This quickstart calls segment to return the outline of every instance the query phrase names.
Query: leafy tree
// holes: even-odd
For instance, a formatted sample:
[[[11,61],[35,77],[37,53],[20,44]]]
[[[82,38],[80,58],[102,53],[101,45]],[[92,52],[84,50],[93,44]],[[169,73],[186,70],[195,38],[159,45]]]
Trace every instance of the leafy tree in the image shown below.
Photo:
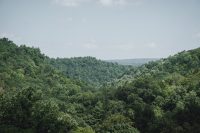
[[[139,131],[135,128],[133,126],[133,122],[132,124],[131,120],[124,116],[120,114],[114,114],[110,116],[104,120],[102,126],[102,130],[103,132],[118,133],[139,133]]]
[[[18,46],[6,38],[0,39],[0,132],[32,133],[43,132],[77,133],[81,132],[90,133],[136,133],[140,132],[145,133],[153,133],[157,132],[166,133],[187,133],[189,132],[200,133],[200,80],[200,48],[181,52],[173,56],[143,65],[139,67],[122,66],[117,64],[104,62],[91,57],[63,59],[52,59],[42,54],[38,48],[31,48],[24,45]]]

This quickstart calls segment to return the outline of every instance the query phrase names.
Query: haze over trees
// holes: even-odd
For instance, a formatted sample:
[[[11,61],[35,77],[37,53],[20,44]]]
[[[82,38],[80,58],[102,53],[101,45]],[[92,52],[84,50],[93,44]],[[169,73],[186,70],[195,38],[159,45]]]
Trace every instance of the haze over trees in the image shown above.
[[[5,133],[11,132],[22,133],[38,133],[42,132],[47,133],[53,133],[57,132],[64,133],[150,133],[200,133],[200,48],[181,52],[173,56],[136,67],[124,66],[114,63],[110,63],[98,60],[92,57],[61,59],[52,59],[42,54],[38,48],[31,48],[24,45],[18,46],[6,38],[0,39],[0,132]]]
[[[122,59],[108,60],[105,61],[109,62],[117,63],[123,65],[140,66],[147,63],[154,61],[159,60],[158,58],[138,58],[134,59]]]

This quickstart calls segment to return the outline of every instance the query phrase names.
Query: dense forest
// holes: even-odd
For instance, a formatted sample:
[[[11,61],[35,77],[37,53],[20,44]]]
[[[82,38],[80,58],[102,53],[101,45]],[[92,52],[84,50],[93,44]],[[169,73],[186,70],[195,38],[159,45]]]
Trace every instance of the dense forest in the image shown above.
[[[62,72],[66,77],[77,80],[83,81],[89,84],[99,86],[108,82],[110,82],[114,79],[118,78],[120,76],[131,67],[127,66],[119,65],[116,63],[111,63],[99,60],[93,57],[75,57],[73,58],[64,58],[50,59],[49,62],[54,68]]]
[[[0,133],[84,133],[200,133],[200,48],[181,52],[173,56],[148,63],[138,67],[124,66],[114,63],[110,63],[99,60],[92,57],[61,59],[53,59],[42,54],[38,48],[31,48],[24,45],[18,46],[6,38],[0,39]]]

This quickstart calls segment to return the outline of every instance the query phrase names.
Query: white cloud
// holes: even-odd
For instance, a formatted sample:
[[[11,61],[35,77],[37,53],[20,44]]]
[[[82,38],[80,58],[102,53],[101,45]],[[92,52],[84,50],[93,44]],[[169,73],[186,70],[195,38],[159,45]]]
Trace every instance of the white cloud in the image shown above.
[[[117,3],[115,4],[120,5],[125,5],[129,2],[125,0],[119,0],[115,2]]]
[[[195,37],[200,38],[200,32],[195,35],[197,36]]]
[[[73,21],[73,19],[74,18],[70,17],[68,18],[67,19],[68,23],[69,22]]]
[[[116,49],[128,51],[133,49],[135,46],[132,44],[118,44],[114,46]]]
[[[99,2],[101,5],[109,7],[110,6],[122,6],[128,4],[128,1],[126,0],[99,0]]]
[[[121,6],[132,5],[136,5],[134,6],[139,5],[141,5],[143,0],[98,0],[98,3],[102,4],[101,5],[109,7],[114,6]]]
[[[113,0],[99,0],[99,3],[103,5],[104,6],[109,6],[113,5]]]
[[[98,46],[96,44],[90,43],[87,43],[83,44],[83,47],[89,49],[96,49]]]
[[[105,44],[101,46],[101,48],[113,51],[113,50],[122,51],[132,51],[135,47],[135,45],[131,43],[107,43],[105,46]]]
[[[83,23],[87,23],[88,22],[87,18],[82,18],[81,21]]]
[[[130,3],[135,6],[139,6],[143,4],[144,0],[129,0],[133,2]]]
[[[77,7],[83,4],[88,3],[94,3],[99,4],[106,7],[124,6],[127,5],[139,5],[144,1],[142,0],[52,0],[52,3],[55,4],[62,6],[69,7]]]
[[[148,43],[147,46],[151,48],[153,48],[157,47],[157,44],[154,42],[150,42],[152,43]]]
[[[87,49],[94,49],[98,48],[98,46],[95,39],[91,39],[91,40],[83,44],[82,46]]]
[[[76,7],[82,4],[83,3],[91,1],[89,0],[53,0],[53,3],[61,6],[70,7]]]
[[[200,32],[195,32],[197,33],[194,33],[191,37],[196,40],[199,40],[200,38]]]

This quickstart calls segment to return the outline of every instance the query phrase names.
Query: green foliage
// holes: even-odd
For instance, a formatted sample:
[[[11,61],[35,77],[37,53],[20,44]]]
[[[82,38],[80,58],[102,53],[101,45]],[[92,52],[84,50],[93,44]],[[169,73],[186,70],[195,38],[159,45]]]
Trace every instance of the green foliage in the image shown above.
[[[122,75],[125,71],[129,69],[129,67],[127,66],[119,65],[116,63],[112,63],[99,60],[93,57],[76,57],[72,58],[66,58],[62,59],[62,58],[53,59],[49,60],[50,64],[52,64],[53,67],[61,71],[66,76],[70,78],[78,80],[83,81],[92,85],[94,85],[98,86],[112,81]]]
[[[136,68],[126,67],[111,63],[104,62],[91,57],[64,59],[50,59],[42,54],[39,49],[27,47],[25,45],[19,46],[5,38],[0,39],[0,132],[4,133],[33,133],[37,132],[52,133],[56,132],[63,133],[140,133],[138,132],[147,133],[170,133],[186,133],[191,132],[196,133],[200,133],[200,48],[188,51],[184,51],[168,58],[146,64]],[[95,89],[98,85],[99,89]]]
[[[80,127],[75,130],[71,132],[73,133],[95,133],[92,128],[88,127],[83,128],[81,127]]]
[[[102,128],[102,132],[111,133],[139,133],[139,131],[133,127],[133,124],[129,118],[127,118],[124,116],[120,114],[114,114],[110,116],[103,121]]]
[[[198,117],[200,112],[199,107],[200,100],[199,96],[200,80],[199,82],[200,62],[199,63],[200,55],[200,48],[195,50],[185,51],[181,52],[174,56],[154,62],[149,63],[137,68],[131,70],[124,74],[118,82],[119,86],[115,91],[115,99],[123,100],[127,104],[125,105],[135,111],[135,117],[134,121],[138,129],[142,132],[161,132],[165,133],[172,132],[200,132],[199,123],[200,118]]]
[[[45,101],[38,101],[33,107],[32,116],[35,123],[34,122],[37,131],[40,132],[53,132],[51,133],[58,132],[68,132],[77,127],[77,123],[76,122],[70,115],[63,112],[59,111],[59,107],[57,103],[55,101],[47,100],[49,101],[43,100]]]

